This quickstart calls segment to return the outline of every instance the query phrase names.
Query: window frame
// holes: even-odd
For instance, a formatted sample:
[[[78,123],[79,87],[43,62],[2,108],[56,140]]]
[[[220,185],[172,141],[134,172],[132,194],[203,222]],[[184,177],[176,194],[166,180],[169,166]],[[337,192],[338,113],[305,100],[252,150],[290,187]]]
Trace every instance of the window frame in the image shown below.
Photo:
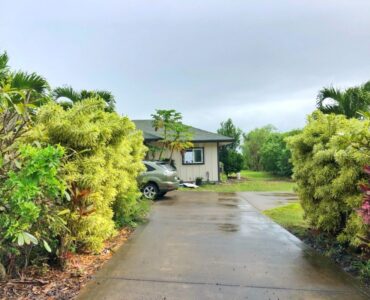
[[[204,147],[191,147],[193,148],[188,148],[183,151],[182,154],[182,165],[204,165],[205,163],[205,154]],[[202,162],[198,162],[188,163],[185,162],[185,153],[191,150],[192,150],[193,154],[193,157],[195,157],[194,152],[195,149],[200,149],[202,152]]]

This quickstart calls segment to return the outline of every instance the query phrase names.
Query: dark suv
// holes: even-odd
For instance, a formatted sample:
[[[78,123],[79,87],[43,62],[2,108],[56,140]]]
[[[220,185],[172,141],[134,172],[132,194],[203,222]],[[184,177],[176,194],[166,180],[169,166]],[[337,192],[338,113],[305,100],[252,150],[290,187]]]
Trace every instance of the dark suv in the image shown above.
[[[178,179],[176,169],[167,163],[160,161],[143,161],[146,168],[145,172],[139,175],[138,179],[139,185],[143,194],[145,198],[154,200],[165,195],[169,191],[178,189],[180,180]]]

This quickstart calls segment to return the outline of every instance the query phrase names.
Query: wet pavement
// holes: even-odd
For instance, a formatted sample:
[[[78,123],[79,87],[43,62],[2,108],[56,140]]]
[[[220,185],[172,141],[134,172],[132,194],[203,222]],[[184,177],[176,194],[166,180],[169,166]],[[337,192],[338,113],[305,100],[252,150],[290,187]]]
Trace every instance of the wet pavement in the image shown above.
[[[265,210],[270,209],[292,203],[298,202],[298,198],[296,194],[289,192],[238,192],[237,195],[241,197],[246,199],[251,205],[261,211]]]
[[[140,227],[131,238],[97,274],[82,292],[78,299],[245,299],[369,299],[358,283],[327,259],[304,245],[301,241],[260,213],[248,202],[253,200],[253,194],[243,196],[231,193],[189,192],[175,192],[153,205],[149,223]]]

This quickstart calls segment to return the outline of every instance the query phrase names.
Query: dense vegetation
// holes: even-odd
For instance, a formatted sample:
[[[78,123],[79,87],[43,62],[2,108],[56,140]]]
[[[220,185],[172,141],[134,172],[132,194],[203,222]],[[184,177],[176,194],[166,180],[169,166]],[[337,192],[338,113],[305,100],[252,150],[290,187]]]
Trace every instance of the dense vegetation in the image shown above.
[[[241,129],[237,128],[233,123],[230,118],[226,121],[221,123],[221,127],[219,128],[217,132],[222,135],[233,138],[234,140],[233,142],[227,145],[221,147],[219,151],[219,157],[220,161],[223,165],[224,174],[228,175],[231,173],[236,173],[241,171],[244,165],[243,157],[238,151],[240,147],[242,133]]]
[[[245,134],[244,135],[244,142],[242,147],[244,160],[246,168],[255,171],[267,171],[276,175],[289,177],[292,173],[292,165],[290,161],[291,153],[287,146],[286,139],[288,137],[297,134],[300,130],[295,130],[283,133],[279,132],[271,125],[268,125],[263,127],[255,129]]]
[[[362,168],[370,162],[370,120],[347,119],[345,116],[332,114],[326,115],[318,111],[310,116],[307,124],[301,133],[289,139],[289,145],[292,152],[292,160],[294,167],[294,177],[298,187],[297,191],[307,218],[313,226],[337,236],[340,241],[350,243],[356,247],[368,239],[368,226],[357,212],[362,203],[362,196],[358,186],[367,178]]]
[[[8,56],[3,54],[0,59],[0,279],[6,271],[11,276],[18,274],[31,263],[36,264],[52,262],[64,265],[69,251],[80,251],[99,252],[105,240],[115,234],[117,228],[126,224],[132,225],[145,211],[145,202],[141,202],[136,180],[137,174],[143,170],[142,160],[146,151],[141,133],[135,130],[134,124],[127,118],[119,116],[114,110],[114,99],[107,93],[100,91],[74,93],[79,96],[67,105],[59,103],[60,89],[58,98],[50,89],[45,79],[35,73],[13,72],[8,66]]]

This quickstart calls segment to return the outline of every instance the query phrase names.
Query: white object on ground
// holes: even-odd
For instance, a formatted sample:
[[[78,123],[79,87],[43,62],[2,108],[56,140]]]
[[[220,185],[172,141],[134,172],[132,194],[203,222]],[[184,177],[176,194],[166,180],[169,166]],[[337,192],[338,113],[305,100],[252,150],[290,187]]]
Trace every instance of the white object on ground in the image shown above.
[[[198,188],[198,186],[192,183],[182,183],[182,186],[189,188]]]

